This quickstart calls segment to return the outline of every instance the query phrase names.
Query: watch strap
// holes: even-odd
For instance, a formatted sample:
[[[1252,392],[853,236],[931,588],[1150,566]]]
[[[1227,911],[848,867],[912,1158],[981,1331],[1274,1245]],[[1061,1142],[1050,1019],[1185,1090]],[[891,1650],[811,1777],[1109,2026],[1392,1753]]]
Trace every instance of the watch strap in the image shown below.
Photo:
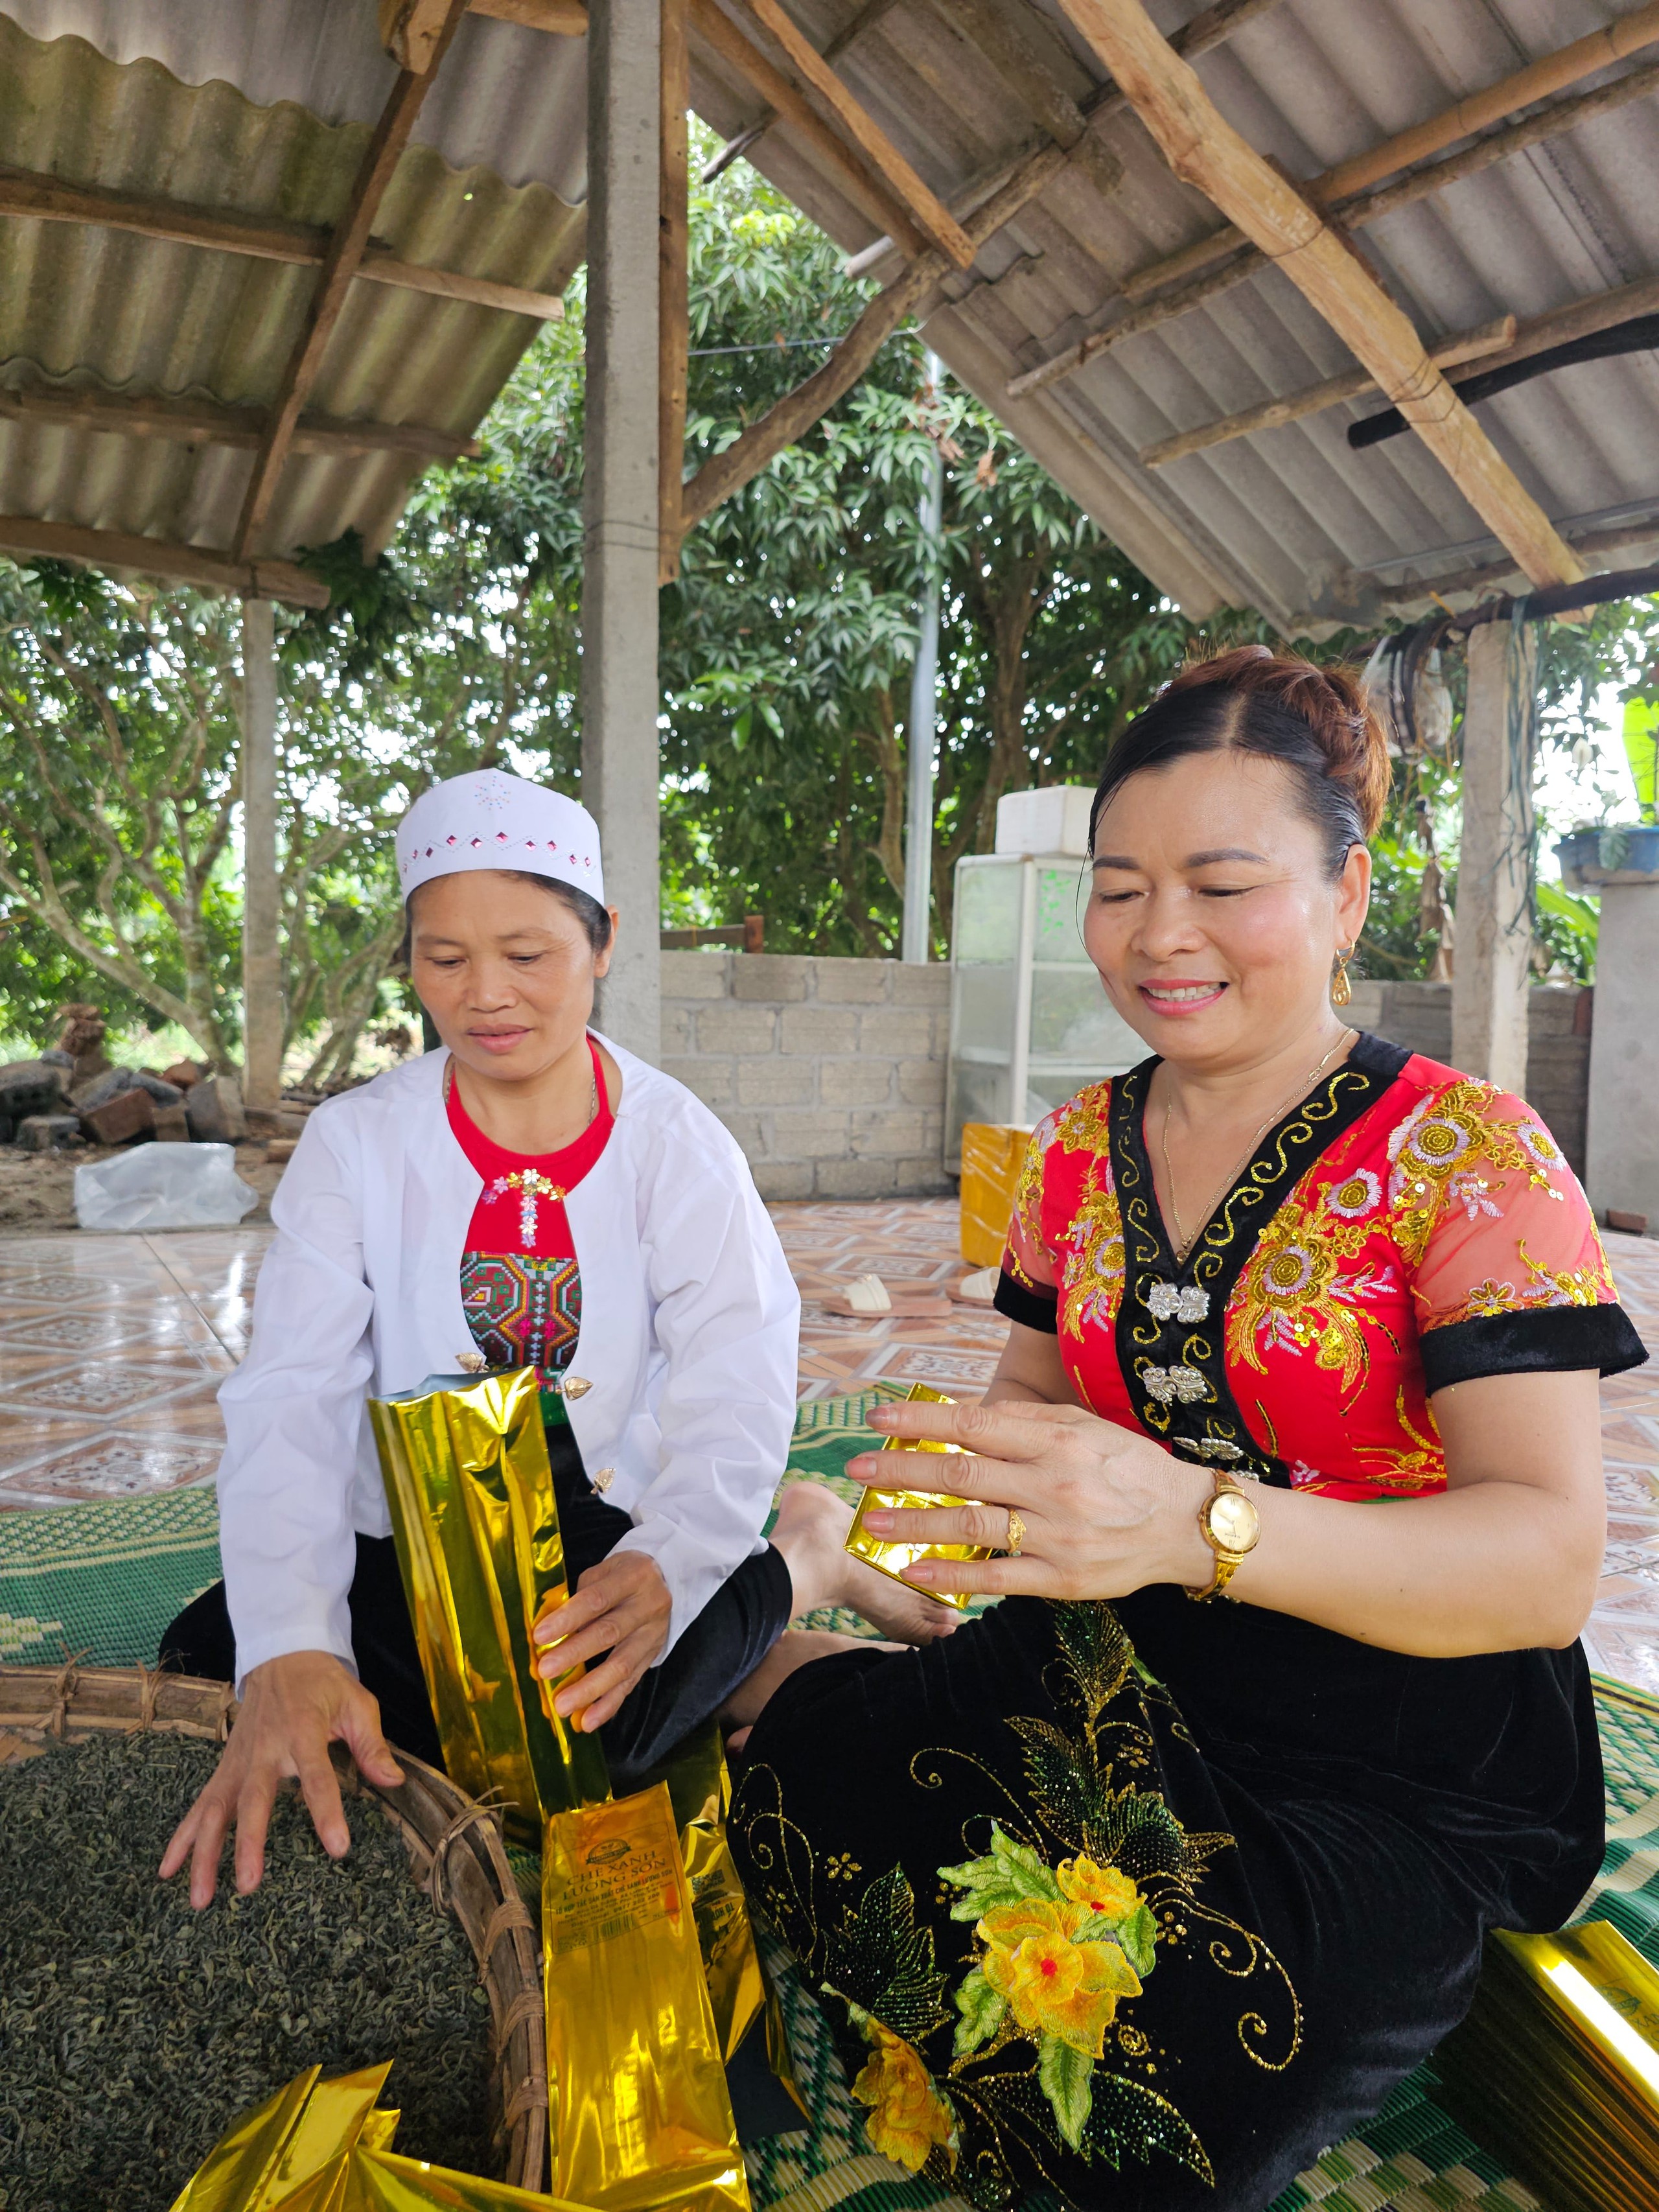
[[[1214,1553],[1214,1569],[1210,1583],[1200,1589],[1186,1586],[1187,1596],[1196,1602],[1206,1602],[1224,1593],[1236,1571],[1248,1553],[1227,1549],[1218,1543],[1209,1527],[1208,1510],[1216,1498],[1228,1491],[1246,1494],[1239,1483],[1223,1468],[1212,1468],[1212,1490],[1198,1515],[1200,1528]]]

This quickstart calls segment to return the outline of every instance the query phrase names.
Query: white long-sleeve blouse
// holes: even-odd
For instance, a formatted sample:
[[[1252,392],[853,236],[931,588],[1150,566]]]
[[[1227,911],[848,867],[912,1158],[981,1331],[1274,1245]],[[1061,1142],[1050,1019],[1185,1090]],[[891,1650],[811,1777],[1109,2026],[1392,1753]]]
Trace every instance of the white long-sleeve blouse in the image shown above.
[[[218,1475],[222,1559],[240,1679],[264,1661],[301,1650],[327,1650],[352,1665],[348,1600],[358,1534],[392,1533],[366,1403],[455,1370],[473,1344],[461,1299],[460,1258],[482,1183],[450,1130],[442,1092],[447,1052],[401,1066],[313,1111],[271,1204],[277,1236],[261,1265],[249,1354],[218,1393],[228,1437]],[[567,1375],[567,1410],[588,1474],[635,1524],[621,1545],[653,1559],[670,1586],[672,1644],[744,1558],[763,1548],[761,1530],[787,1459],[795,1407],[799,1301],[779,1242],[738,1147],[714,1115],[679,1083],[602,1037],[623,1075],[614,1131],[597,1163],[565,1200],[583,1281],[580,1336]]]

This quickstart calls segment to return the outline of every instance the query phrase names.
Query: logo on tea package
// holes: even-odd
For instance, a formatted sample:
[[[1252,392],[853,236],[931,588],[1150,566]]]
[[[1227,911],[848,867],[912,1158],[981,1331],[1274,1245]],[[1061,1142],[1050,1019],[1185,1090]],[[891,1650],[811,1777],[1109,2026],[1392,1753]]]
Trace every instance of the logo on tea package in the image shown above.
[[[631,1846],[625,1838],[613,1838],[596,1845],[587,1853],[586,1863],[591,1864],[613,1864],[629,1854]]]

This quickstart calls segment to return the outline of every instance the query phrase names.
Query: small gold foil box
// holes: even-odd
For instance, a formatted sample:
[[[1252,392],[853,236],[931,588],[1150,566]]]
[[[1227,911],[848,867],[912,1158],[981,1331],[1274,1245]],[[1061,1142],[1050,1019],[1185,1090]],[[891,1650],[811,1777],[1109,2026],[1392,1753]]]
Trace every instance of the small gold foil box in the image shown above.
[[[960,1545],[933,1545],[880,1538],[866,1526],[869,1510],[897,1509],[921,1510],[961,1506],[969,1501],[948,1494],[867,1488],[858,1507],[844,1547],[847,1552],[896,1580],[902,1580],[905,1569],[921,1559],[979,1563],[993,1557],[992,1547]],[[957,1453],[962,1449],[953,1444],[906,1440],[890,1437],[883,1449],[919,1449],[925,1452]],[[915,1384],[908,1390],[907,1402],[955,1403],[950,1396],[923,1384]],[[965,1594],[929,1590],[926,1594],[958,1610],[968,1611],[974,1600]]]

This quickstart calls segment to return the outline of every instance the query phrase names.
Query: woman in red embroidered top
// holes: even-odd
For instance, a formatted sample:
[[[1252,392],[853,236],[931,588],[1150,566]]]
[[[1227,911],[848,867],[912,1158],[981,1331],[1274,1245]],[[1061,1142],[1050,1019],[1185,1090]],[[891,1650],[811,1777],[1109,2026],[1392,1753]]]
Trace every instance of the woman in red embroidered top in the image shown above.
[[[998,1294],[1011,1340],[983,1407],[884,1408],[878,1426],[966,1446],[968,1459],[910,1458],[908,1484],[965,1495],[969,1506],[870,1516],[890,1536],[993,1546],[1005,1555],[977,1568],[934,1561],[910,1571],[918,1587],[1006,1594],[1003,1605],[933,1650],[829,1657],[791,1673],[787,1639],[766,1663],[782,1678],[750,1736],[733,1824],[747,1879],[830,2003],[878,2147],[988,2207],[1045,2187],[1084,2207],[1253,2212],[1377,2105],[1468,2008],[1486,1928],[1558,1926],[1596,1871],[1603,1841],[1600,1758],[1580,1632],[1604,1540],[1595,1379],[1645,1356],[1619,1306],[1583,1192],[1523,1101],[1346,1026],[1345,968],[1365,917],[1372,831],[1389,775],[1383,737],[1353,680],[1250,647],[1179,677],[1114,749],[1095,802],[1087,945],[1108,994],[1157,1055],[1049,1114],[1033,1133]],[[867,1455],[852,1471],[890,1486],[894,1461]]]

